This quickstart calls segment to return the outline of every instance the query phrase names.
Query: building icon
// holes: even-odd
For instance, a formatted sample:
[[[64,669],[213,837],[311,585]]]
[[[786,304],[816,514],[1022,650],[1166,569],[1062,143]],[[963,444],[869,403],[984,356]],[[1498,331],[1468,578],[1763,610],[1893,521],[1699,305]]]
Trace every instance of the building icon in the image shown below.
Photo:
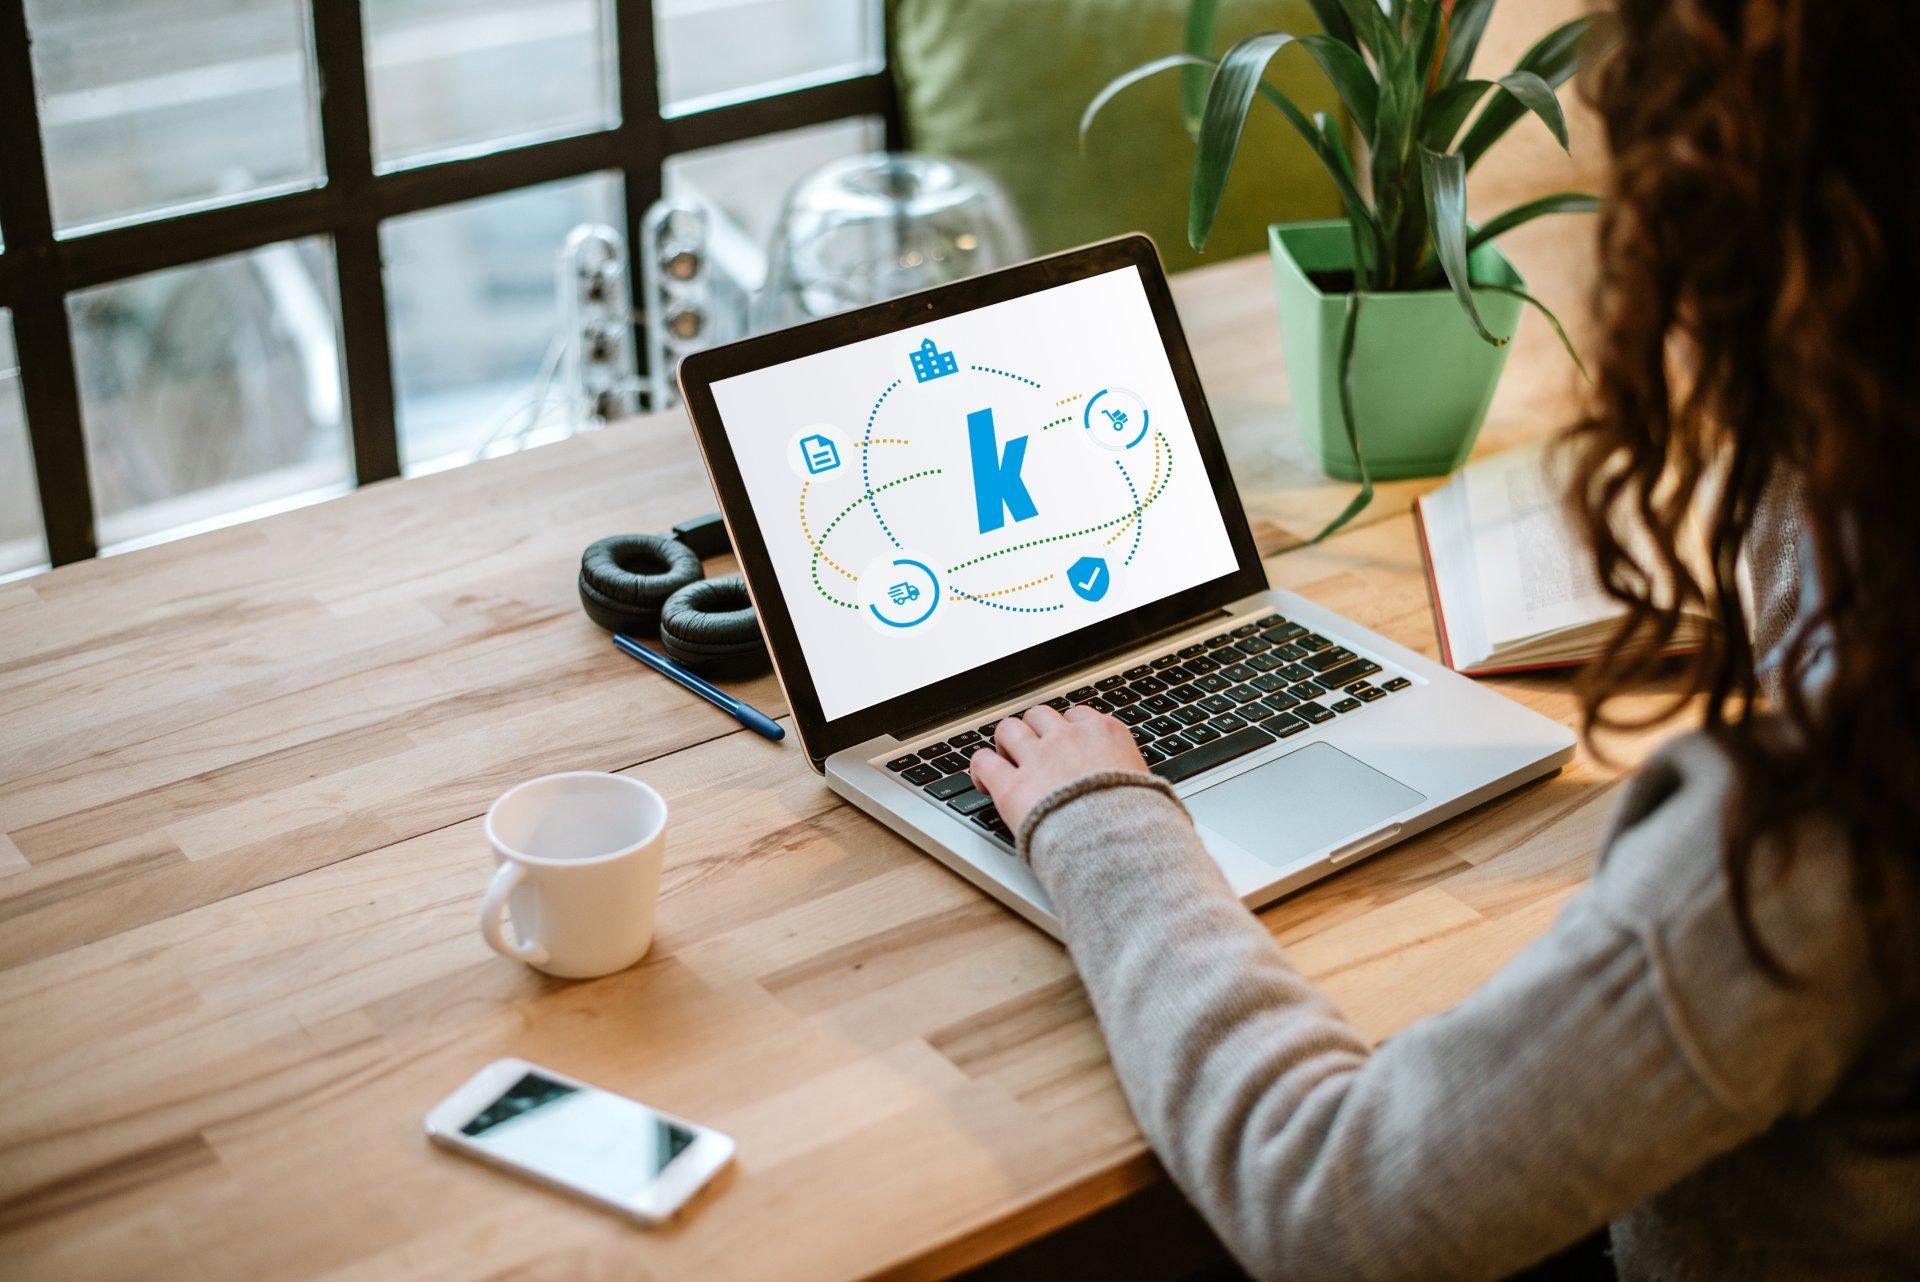
[[[939,350],[932,338],[928,337],[922,341],[918,349],[910,353],[910,361],[917,382],[923,383],[957,372],[957,361],[952,352]]]

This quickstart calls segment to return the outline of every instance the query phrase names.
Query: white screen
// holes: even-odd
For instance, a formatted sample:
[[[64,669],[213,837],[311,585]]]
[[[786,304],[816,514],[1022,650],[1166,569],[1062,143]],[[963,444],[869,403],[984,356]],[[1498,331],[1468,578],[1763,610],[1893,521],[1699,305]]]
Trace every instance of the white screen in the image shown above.
[[[1138,271],[1130,267],[717,382],[712,390],[827,719],[841,717],[1232,572],[1235,558]]]
[[[654,1183],[669,1164],[697,1139],[695,1134],[634,1101],[599,1090],[566,1085],[536,1073],[527,1073],[460,1131],[477,1146],[508,1161],[548,1177],[581,1186],[618,1202],[632,1203]]]

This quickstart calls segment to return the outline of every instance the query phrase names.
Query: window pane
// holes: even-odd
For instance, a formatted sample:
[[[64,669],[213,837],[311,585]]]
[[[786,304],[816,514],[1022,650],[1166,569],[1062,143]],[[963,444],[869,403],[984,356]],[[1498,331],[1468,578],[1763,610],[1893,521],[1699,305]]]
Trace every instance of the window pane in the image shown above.
[[[28,437],[9,312],[0,308],[0,579],[47,566],[48,561],[30,442]]]
[[[607,223],[623,229],[622,196],[617,175],[595,174],[393,219],[381,228],[403,470],[412,475],[454,465],[508,447],[563,436],[570,430],[556,386],[544,373],[555,358],[560,316],[556,272],[558,257],[570,230],[583,223]]]
[[[64,235],[97,225],[316,185],[322,170],[308,8],[302,0],[26,0],[55,226]]]
[[[881,148],[884,140],[883,124],[876,118],[853,118],[681,154],[667,159],[664,185],[670,198],[708,206],[724,215],[733,228],[743,232],[763,252],[769,243],[786,195],[799,179],[832,160]]]
[[[759,96],[809,83],[824,82],[879,70],[883,62],[879,0],[655,0],[656,40],[660,65],[662,106],[670,115],[700,109],[724,100]]]
[[[376,163],[383,169],[611,126],[617,121],[611,14],[608,0],[363,0]]]
[[[164,271],[76,293],[70,299],[87,450],[102,548],[118,550],[293,507],[350,489],[353,471],[346,423],[331,243],[314,237]]]

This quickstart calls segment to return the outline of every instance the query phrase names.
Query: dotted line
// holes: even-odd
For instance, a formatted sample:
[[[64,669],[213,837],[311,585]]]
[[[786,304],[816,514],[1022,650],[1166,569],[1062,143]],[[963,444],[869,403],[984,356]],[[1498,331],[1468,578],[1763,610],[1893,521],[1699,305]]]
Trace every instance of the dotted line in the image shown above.
[[[1074,421],[1073,416],[1069,415],[1058,418],[1042,425],[1040,430],[1044,431],[1049,430],[1057,426],[1065,425]]]
[[[956,588],[949,589],[956,598],[1010,612],[1023,613],[1045,613],[1058,611],[1065,608],[1063,604],[1056,604],[1040,607],[1014,606],[965,592]]]
[[[818,573],[819,563],[824,556],[824,547],[833,531],[844,518],[863,503],[869,501],[875,491],[870,490],[842,509],[821,533],[818,544],[814,545],[815,554],[810,565],[810,571],[814,587],[820,595],[831,603],[858,612],[859,606],[836,597],[827,591],[822,584]],[[944,470],[935,468],[903,476],[880,486],[879,490],[889,489],[913,480],[939,475]]]
[[[871,486],[870,469],[871,450],[862,450],[862,483],[867,489],[865,498],[879,527],[896,549],[900,549],[904,546],[893,533],[882,515],[874,498],[875,491]],[[903,382],[896,377],[880,394],[869,413],[866,429],[866,440],[873,440],[873,427],[876,416],[887,399]]]
[[[947,574],[953,574],[994,558],[1035,547],[1076,539],[1119,525],[1136,517],[1159,498],[1171,481],[1172,470],[1170,456],[1165,482],[1157,489],[1151,491],[1145,501],[1132,511],[1098,524],[1076,531],[1001,548],[949,567]],[[1156,429],[1155,438],[1156,451],[1165,447],[1164,436]]]
[[[856,443],[858,448],[867,448],[873,445],[897,445],[904,446],[912,444],[907,438],[882,438],[868,437]]]
[[[1140,513],[1137,490],[1121,460],[1115,458],[1116,465],[1127,485],[1131,497],[1135,504],[1135,515],[1131,523],[1133,530],[1133,541],[1123,565],[1130,565],[1138,549],[1144,522],[1143,517]],[[1121,531],[1116,531],[1115,535],[1107,541],[1110,546],[1124,531],[1124,525]]]
[[[1076,393],[1060,399],[1056,401],[1056,406],[1064,406],[1080,399],[1085,394],[1081,393]]]
[[[1156,447],[1154,472],[1149,487],[1150,492],[1158,487],[1161,475],[1161,458]],[[1106,546],[1111,546],[1125,536],[1128,527],[1124,525],[1106,539]],[[1122,473],[1127,477],[1130,493],[1135,493],[1137,502],[1137,492],[1134,491],[1130,476],[1122,465]],[[1137,551],[1139,532],[1139,524],[1134,524],[1135,536],[1134,551]],[[1129,565],[1133,557],[1131,550],[1126,561]],[[1122,461],[1115,459],[1117,465]]]
[[[993,598],[1012,594],[1045,584],[1054,578],[1054,574],[1049,574],[1026,583],[982,593],[974,594],[981,598]]]
[[[824,549],[812,536],[806,514],[808,494],[811,482],[807,481],[803,483],[799,498],[799,521],[804,536],[817,557],[850,581],[857,581],[856,576],[824,553]]]
[[[1041,387],[1040,383],[1024,376],[996,368],[973,363],[970,368],[976,371],[1000,375],[1029,385],[1037,389]]]

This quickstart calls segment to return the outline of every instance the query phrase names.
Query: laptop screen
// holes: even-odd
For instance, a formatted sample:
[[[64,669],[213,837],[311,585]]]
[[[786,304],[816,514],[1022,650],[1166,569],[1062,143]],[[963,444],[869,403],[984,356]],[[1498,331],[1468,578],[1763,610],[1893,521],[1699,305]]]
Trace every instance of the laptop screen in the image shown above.
[[[1235,572],[1235,552],[1137,266],[1128,266],[716,381],[711,392],[827,720],[834,720]]]

